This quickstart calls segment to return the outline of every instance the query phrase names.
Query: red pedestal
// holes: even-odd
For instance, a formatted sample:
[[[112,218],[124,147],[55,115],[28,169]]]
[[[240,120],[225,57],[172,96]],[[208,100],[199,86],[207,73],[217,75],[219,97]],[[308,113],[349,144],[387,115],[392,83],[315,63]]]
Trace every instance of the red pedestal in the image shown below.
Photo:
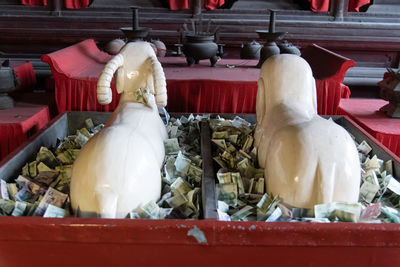
[[[17,103],[14,108],[6,110],[0,110],[0,160],[6,156],[24,142],[27,138],[46,125],[50,119],[49,110],[47,106],[36,105],[24,103]]]
[[[382,112],[378,110],[389,102],[379,99],[342,99],[339,105],[338,112],[343,115],[347,115],[374,137],[390,150],[400,157],[400,119],[395,119],[388,117]]]

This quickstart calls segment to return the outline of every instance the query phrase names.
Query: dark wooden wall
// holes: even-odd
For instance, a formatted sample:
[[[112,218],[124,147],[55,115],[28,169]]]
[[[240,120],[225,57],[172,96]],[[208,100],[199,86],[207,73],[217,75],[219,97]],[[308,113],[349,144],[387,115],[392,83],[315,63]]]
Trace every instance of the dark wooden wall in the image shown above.
[[[63,10],[56,12],[49,7],[32,7],[19,5],[19,1],[3,0],[0,4],[0,57],[31,59],[39,71],[47,66],[41,65],[39,59],[42,54],[51,52],[88,38],[94,38],[100,47],[112,39],[124,37],[119,28],[131,25],[131,12],[128,6],[132,3],[141,7],[140,12],[140,25],[153,28],[149,38],[157,38],[163,41],[171,48],[179,41],[179,30],[182,24],[199,15],[199,10],[170,11],[164,0],[142,1],[144,0],[128,1],[121,0],[113,1],[95,0],[91,6],[80,10]],[[300,48],[315,43],[355,60],[357,68],[350,70],[346,82],[356,86],[373,86],[380,78],[386,67],[398,68],[399,64],[400,40],[400,4],[393,3],[389,13],[386,3],[379,5],[379,0],[375,0],[376,4],[370,7],[371,12],[356,13],[338,12],[335,3],[348,0],[332,0],[332,11],[323,13],[313,13],[287,1],[285,8],[277,11],[276,31],[287,31],[286,39]],[[221,43],[225,44],[227,57],[238,57],[241,44],[253,40],[261,41],[255,31],[268,28],[269,15],[267,10],[269,1],[238,0],[230,9],[221,9],[210,11],[200,10],[203,20],[212,19],[213,25],[219,25],[221,34]],[[192,7],[196,6],[196,0],[192,0]],[[242,8],[234,8],[240,4]]]

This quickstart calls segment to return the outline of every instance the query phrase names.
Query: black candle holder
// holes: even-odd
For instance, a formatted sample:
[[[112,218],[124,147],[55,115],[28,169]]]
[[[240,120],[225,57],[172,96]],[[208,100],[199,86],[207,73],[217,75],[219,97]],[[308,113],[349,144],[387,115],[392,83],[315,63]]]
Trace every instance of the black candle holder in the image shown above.
[[[139,24],[139,8],[135,6],[131,6],[132,14],[132,27],[126,27],[120,28],[128,40],[128,42],[141,41],[146,37],[151,30],[151,28],[145,27],[140,27]]]
[[[260,30],[256,31],[260,38],[266,41],[260,52],[260,57],[259,61],[257,65],[257,68],[261,68],[261,67],[265,60],[271,56],[278,54],[280,54],[280,50],[276,43],[276,41],[280,40],[288,33],[286,32],[275,32],[275,27],[276,11],[274,10],[270,10],[269,30],[268,31],[264,30]]]

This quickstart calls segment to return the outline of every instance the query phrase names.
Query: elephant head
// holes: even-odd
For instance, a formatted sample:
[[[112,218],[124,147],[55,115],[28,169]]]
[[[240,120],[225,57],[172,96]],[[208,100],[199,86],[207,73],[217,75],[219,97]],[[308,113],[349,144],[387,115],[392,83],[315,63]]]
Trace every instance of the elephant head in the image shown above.
[[[316,87],[310,66],[304,59],[296,55],[285,54],[269,57],[262,66],[258,83],[256,103],[257,125],[255,133],[255,145],[257,148],[264,134],[265,123],[270,125],[273,118],[273,113],[281,113],[282,108],[288,111],[297,113],[305,119],[310,119],[317,114],[317,110]],[[282,121],[274,123],[275,124],[286,123]],[[259,165],[263,166],[264,162]]]
[[[132,91],[141,88],[148,88],[150,92],[155,95],[156,105],[164,107],[167,103],[167,99],[165,75],[163,71],[162,67],[149,43],[145,42],[132,42],[127,44],[121,49],[120,53],[115,56],[106,64],[98,80],[97,87],[97,98],[100,104],[109,104],[112,100],[112,95],[110,85],[114,74],[117,70],[116,85],[117,93],[122,93],[128,91]]]

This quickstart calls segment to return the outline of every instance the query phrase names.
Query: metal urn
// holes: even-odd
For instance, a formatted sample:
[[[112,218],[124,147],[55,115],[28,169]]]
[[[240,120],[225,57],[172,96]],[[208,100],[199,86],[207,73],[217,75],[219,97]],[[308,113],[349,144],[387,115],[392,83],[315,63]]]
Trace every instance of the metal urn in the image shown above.
[[[12,108],[15,106],[14,100],[9,96],[8,97],[8,92],[12,91],[13,90],[19,86],[19,80],[16,76],[16,74],[13,69],[9,66],[9,60],[5,60],[2,65],[1,63],[0,70],[0,110],[2,110]]]

